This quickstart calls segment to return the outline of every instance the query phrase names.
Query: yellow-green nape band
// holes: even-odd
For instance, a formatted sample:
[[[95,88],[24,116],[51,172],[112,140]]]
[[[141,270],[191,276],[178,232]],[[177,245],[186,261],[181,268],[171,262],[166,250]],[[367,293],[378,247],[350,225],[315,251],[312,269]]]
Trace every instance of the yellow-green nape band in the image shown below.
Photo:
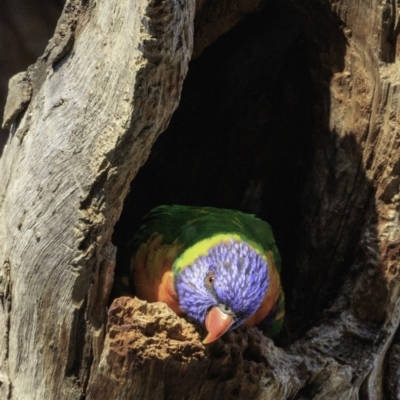
[[[256,244],[250,241],[244,239],[237,234],[229,233],[225,233],[221,234],[217,234],[211,237],[202,240],[196,243],[192,246],[183,252],[177,259],[174,267],[175,273],[178,273],[186,267],[194,263],[194,262],[198,257],[206,255],[211,248],[218,244],[222,242],[227,242],[231,240],[240,241],[245,241],[251,245],[254,249],[256,251],[267,261],[264,253],[260,250]]]

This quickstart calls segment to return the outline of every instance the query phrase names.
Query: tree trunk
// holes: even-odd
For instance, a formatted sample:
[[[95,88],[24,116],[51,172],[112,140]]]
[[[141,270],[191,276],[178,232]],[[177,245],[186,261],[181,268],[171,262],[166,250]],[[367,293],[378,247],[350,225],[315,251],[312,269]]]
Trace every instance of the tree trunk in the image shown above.
[[[0,164],[0,317],[0,399],[286,399],[400,399],[399,211],[400,207],[399,62],[398,58],[399,8],[393,3],[309,0],[304,2],[259,2],[156,0],[69,1],[66,5],[54,35],[42,57],[25,72],[12,79],[3,122],[11,131]],[[163,304],[148,304],[133,297],[110,298],[114,277],[126,273],[123,248],[142,215],[153,205],[172,202],[230,207],[254,212],[272,223],[283,259],[283,280],[287,301],[286,331],[275,344],[256,328],[240,328],[207,347],[202,344],[203,329],[177,316]]]
[[[134,1],[92,2],[70,1],[66,5],[54,35],[44,54],[11,89],[5,111],[5,123],[11,126],[11,135],[3,153],[1,168],[3,176],[1,184],[1,272],[4,295],[0,324],[8,328],[3,331],[0,347],[2,364],[0,397],[20,399],[68,398],[75,399],[85,395],[91,368],[99,362],[104,334],[105,311],[112,282],[115,252],[110,241],[113,227],[119,216],[130,182],[140,166],[144,162],[157,135],[164,130],[179,100],[181,85],[185,76],[192,48],[193,4],[174,1],[161,2]],[[32,95],[29,103],[29,87]]]

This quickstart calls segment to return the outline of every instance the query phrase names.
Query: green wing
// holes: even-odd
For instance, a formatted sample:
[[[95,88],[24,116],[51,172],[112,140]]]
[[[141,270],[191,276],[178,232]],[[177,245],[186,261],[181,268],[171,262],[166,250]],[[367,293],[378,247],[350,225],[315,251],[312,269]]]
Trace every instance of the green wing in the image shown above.
[[[146,215],[140,228],[131,244],[133,252],[143,243],[147,242],[151,236],[157,234],[162,235],[162,240],[163,244],[168,244],[179,243],[182,247],[183,251],[197,242],[219,233],[232,233],[237,234],[243,238],[248,240],[257,245],[263,251],[272,251],[278,272],[280,269],[281,260],[273,236],[272,230],[269,224],[259,219],[252,215],[243,213],[236,210],[222,209],[210,207],[198,207],[175,205],[167,206],[163,205],[155,208],[148,214]]]
[[[139,274],[135,276],[138,280],[145,274],[150,274],[142,279],[143,298],[151,298],[149,294],[152,286],[150,276],[159,274],[167,255],[172,255],[173,259],[177,258],[187,249],[198,242],[218,234],[230,233],[235,234],[248,241],[269,257],[272,255],[272,268],[276,268],[279,274],[281,267],[281,259],[269,224],[252,215],[233,210],[208,207],[198,207],[174,205],[168,206],[163,205],[155,208],[148,214],[144,218],[141,226],[130,244],[133,256],[141,246],[143,253],[152,260],[148,265],[145,273],[143,269],[137,268]],[[266,331],[268,336],[275,337],[282,328],[284,316],[284,296],[281,286],[278,298],[272,313],[265,318],[262,329]]]

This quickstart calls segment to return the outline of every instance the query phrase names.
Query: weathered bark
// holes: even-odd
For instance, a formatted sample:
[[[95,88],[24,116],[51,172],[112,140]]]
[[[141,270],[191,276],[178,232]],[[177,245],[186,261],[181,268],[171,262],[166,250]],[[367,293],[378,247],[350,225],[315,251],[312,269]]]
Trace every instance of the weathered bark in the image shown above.
[[[32,98],[25,111],[21,106],[18,115],[10,111],[11,135],[1,159],[1,274],[4,294],[0,319],[0,325],[8,328],[2,331],[0,347],[1,375],[0,397],[17,399],[78,398],[85,394],[90,368],[95,366],[101,353],[104,315],[111,286],[114,265],[110,241],[113,227],[118,217],[131,180],[140,166],[144,162],[157,135],[164,130],[179,100],[181,85],[185,76],[192,49],[193,4],[189,2],[166,1],[161,3],[144,1],[86,2],[70,1],[66,5],[55,34],[42,57],[26,72],[26,80],[32,87]],[[10,99],[19,95],[11,90]]]
[[[320,1],[265,3],[262,14],[234,33],[234,41],[246,30],[252,33],[230,46],[228,36],[208,54],[203,49],[238,22],[242,14],[260,7],[259,1],[233,7],[228,2],[148,1],[68,1],[54,36],[42,58],[19,79],[10,94],[5,123],[11,126],[11,135],[1,159],[0,206],[0,326],[6,326],[0,338],[0,397],[9,399],[194,398],[396,399],[400,397],[399,211],[400,163],[398,55],[398,10],[393,3],[337,1],[326,4]],[[124,208],[125,225],[132,229],[128,206],[140,213],[153,202],[185,200],[254,210],[272,221],[283,257],[288,311],[284,349],[278,348],[255,328],[229,333],[208,349],[201,344],[202,330],[172,313],[166,306],[123,297],[115,299],[106,315],[117,253],[110,239],[132,179],[146,159],[158,135],[165,130],[178,103],[194,45],[196,56],[202,54],[191,68],[195,74],[225,48],[234,53],[218,78],[223,82],[210,97],[218,95],[216,110],[205,108],[203,125],[196,129],[196,106],[210,102],[209,90],[216,82],[189,78],[178,113],[131,187],[134,200]],[[203,146],[209,157],[204,163]],[[307,85],[296,84],[304,78]]]
[[[0,5],[0,110],[4,109],[8,88],[8,82],[11,77],[17,73],[26,70],[29,65],[35,62],[38,57],[42,54],[48,42],[54,31],[55,26],[63,8],[64,0],[33,0],[28,2],[24,0],[3,0]],[[0,155],[7,138],[7,130],[0,128]]]

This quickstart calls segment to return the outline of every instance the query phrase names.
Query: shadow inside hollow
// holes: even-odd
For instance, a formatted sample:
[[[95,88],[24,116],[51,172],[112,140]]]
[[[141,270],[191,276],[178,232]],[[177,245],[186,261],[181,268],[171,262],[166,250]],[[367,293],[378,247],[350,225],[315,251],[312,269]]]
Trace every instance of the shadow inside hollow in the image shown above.
[[[300,202],[302,189],[312,158],[311,136],[314,122],[313,115],[314,92],[309,62],[303,54],[309,52],[304,35],[293,11],[288,3],[275,4],[271,3],[262,11],[250,16],[204,51],[200,58],[191,62],[184,85],[180,104],[172,119],[169,127],[161,136],[153,147],[151,155],[132,183],[121,218],[116,227],[113,241],[119,248],[117,265],[126,265],[123,250],[129,237],[138,225],[141,217],[157,204],[203,205],[238,209],[256,214],[271,223],[286,266],[288,258],[293,257],[292,245],[300,229]]]
[[[237,209],[255,214],[271,224],[283,259],[283,281],[287,302],[287,333],[290,341],[302,335],[315,321],[334,298],[351,263],[371,189],[360,166],[361,153],[352,137],[343,140],[329,130],[330,101],[329,84],[333,72],[342,70],[346,43],[335,19],[326,9],[312,9],[307,17],[287,1],[277,3],[270,1],[262,11],[249,16],[230,32],[221,37],[196,60],[192,61],[184,85],[180,104],[168,128],[157,141],[148,160],[134,179],[120,220],[116,226],[113,241],[118,247],[117,275],[127,273],[128,267],[126,244],[145,214],[158,204],[178,204],[212,206]],[[338,175],[337,165],[349,167]]]

